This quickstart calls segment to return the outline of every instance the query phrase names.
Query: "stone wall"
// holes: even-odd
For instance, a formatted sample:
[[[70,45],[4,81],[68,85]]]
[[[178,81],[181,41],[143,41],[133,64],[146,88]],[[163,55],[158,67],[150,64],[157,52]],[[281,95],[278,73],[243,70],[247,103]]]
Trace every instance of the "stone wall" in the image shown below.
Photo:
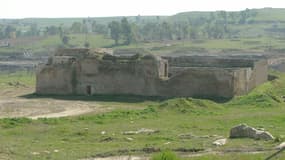
[[[98,56],[87,54],[82,57],[79,56],[73,57],[69,54],[58,55],[52,58],[62,57],[52,61],[38,70],[36,92],[40,94],[77,94],[81,95],[104,94],[128,94],[148,96],[185,97],[191,96],[204,97],[225,97],[229,98],[235,95],[241,95],[246,93],[258,85],[267,80],[267,60],[229,58],[207,57],[202,57],[198,56],[194,57],[167,57],[163,59],[157,56],[151,55],[147,55],[143,56],[137,55],[129,57],[119,57],[110,55]]]
[[[158,95],[156,88],[156,83],[157,79],[163,78],[165,74],[165,65],[167,65],[167,61],[160,59],[155,59],[158,57],[148,57],[146,56],[141,58],[130,60],[119,59],[105,58],[105,60],[99,60],[95,58],[92,59],[90,58],[82,60],[78,65],[77,70],[77,81],[79,82],[76,88],[78,94],[90,94],[88,91],[90,87],[91,94],[130,94],[144,95],[151,96]]]
[[[254,67],[254,62],[257,60],[255,59],[239,58],[227,57],[207,56],[182,56],[178,57],[163,57],[168,60],[170,66],[175,67],[206,67],[223,68],[227,68],[246,67]]]
[[[163,96],[174,97],[185,97],[189,96],[206,97],[232,97],[233,95],[234,85],[232,81],[233,74],[232,70],[217,68],[204,68],[195,67],[191,68],[184,68],[184,70],[166,80],[161,82],[158,88],[158,93]]]
[[[72,73],[73,71],[71,65],[59,65],[55,66],[46,66],[42,67],[42,69],[37,71],[36,80],[36,93],[41,94],[58,94],[62,95],[71,94],[73,93],[73,77]]]
[[[170,66],[169,70],[169,74],[171,75],[170,79],[174,79],[174,81],[178,81],[175,79],[187,79],[188,82],[189,83],[184,82],[182,83],[189,90],[187,94],[184,89],[183,91],[183,87],[179,87],[184,93],[179,93],[182,95],[188,94],[192,96],[202,96],[211,97],[215,96],[222,97],[231,97],[235,95],[241,95],[246,93],[250,91],[255,87],[267,81],[268,70],[267,67],[267,60],[263,59],[256,59],[234,58],[205,57],[197,56],[185,56],[181,57],[166,57],[169,61]],[[174,85],[173,90],[178,87],[175,82],[170,86]],[[181,75],[186,76],[186,77],[181,78]],[[194,85],[187,84],[190,83]]]

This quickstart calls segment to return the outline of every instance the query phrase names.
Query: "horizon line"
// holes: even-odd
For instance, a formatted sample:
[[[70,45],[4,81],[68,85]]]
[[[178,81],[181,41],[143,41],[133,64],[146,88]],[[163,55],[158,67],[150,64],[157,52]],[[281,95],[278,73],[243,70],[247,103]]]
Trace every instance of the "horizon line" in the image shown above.
[[[270,9],[285,9],[285,8],[279,8],[267,7],[264,7],[260,8],[248,8],[237,10],[202,10],[184,11],[178,12],[174,14],[159,14],[161,15],[149,14],[150,15],[146,14],[142,15],[143,14],[131,15],[122,15],[104,16],[67,16],[49,17],[39,16],[41,17],[28,17],[30,16],[24,17],[0,17],[0,20],[13,20],[30,19],[74,19],[79,18],[77,19],[88,18],[111,18],[128,17],[135,17],[139,16],[144,17],[154,17],[158,16],[163,17],[167,17],[172,16],[183,13],[200,12],[217,12],[221,11],[232,12],[238,12],[243,11],[247,9],[252,10]]]

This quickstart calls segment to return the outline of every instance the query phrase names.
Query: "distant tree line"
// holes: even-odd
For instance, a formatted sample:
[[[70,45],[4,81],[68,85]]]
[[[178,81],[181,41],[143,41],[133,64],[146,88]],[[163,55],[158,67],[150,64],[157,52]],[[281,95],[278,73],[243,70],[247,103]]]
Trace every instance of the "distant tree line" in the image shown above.
[[[81,21],[73,22],[71,26],[66,26],[62,25],[58,26],[53,25],[47,26],[43,28],[38,26],[36,23],[32,23],[25,26],[24,29],[17,27],[17,25],[0,25],[0,39],[18,37],[41,36],[59,35],[59,36],[64,44],[68,44],[69,40],[69,34],[92,34],[92,33],[104,35],[113,39],[116,45],[122,44],[127,45],[133,42],[150,41],[175,40],[184,40],[207,39],[216,39],[229,38],[237,36],[239,31],[232,26],[237,25],[241,25],[253,23],[253,19],[257,13],[253,10],[246,9],[246,10],[239,12],[225,12],[227,11],[211,12],[207,15],[195,16],[186,16],[180,19],[173,17],[163,19],[158,16],[154,20],[150,21],[143,19],[138,15],[135,20],[131,20],[124,18],[118,21],[112,21],[107,24],[97,23],[95,19],[90,18],[84,19]]]

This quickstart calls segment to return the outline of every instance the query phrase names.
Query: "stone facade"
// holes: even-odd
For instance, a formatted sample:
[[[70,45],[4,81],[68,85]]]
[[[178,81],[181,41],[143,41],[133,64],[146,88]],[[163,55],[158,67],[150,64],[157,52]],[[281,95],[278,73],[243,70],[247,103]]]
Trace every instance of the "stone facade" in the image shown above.
[[[244,94],[267,80],[267,61],[263,59],[222,58],[216,57],[202,57],[196,56],[174,57],[162,57],[151,55],[115,56],[108,54],[102,54],[86,49],[67,49],[63,50],[59,50],[54,56],[49,59],[48,63],[38,67],[36,93],[39,94],[53,94],[68,95],[72,94],[79,95],[108,94],[122,94],[150,96],[177,97],[199,96],[200,97],[231,97]]]

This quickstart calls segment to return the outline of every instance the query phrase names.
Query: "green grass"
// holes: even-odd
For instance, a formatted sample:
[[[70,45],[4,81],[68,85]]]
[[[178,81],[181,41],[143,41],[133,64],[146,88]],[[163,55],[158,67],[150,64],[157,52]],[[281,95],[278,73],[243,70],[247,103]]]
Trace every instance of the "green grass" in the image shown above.
[[[29,72],[21,71],[23,72],[8,73],[4,72],[0,72],[0,87],[1,89],[11,87],[9,88],[24,86],[28,87],[29,86],[34,86],[35,84],[35,74],[33,72]]]
[[[160,153],[154,154],[151,158],[151,160],[178,160],[182,159],[178,157],[175,153],[169,151],[165,151]]]
[[[64,46],[59,36],[57,35],[55,36],[51,36],[41,37],[41,39],[40,40],[23,43],[16,46],[8,47],[1,47],[0,50],[0,55],[22,55],[22,53],[26,50],[31,50],[31,52],[37,55],[38,54],[46,54],[44,55],[52,54],[53,50],[59,47],[63,47]],[[90,47],[93,48],[98,48],[110,46],[115,42],[111,39],[99,34],[94,35],[94,34],[87,35],[83,34],[71,34],[67,36],[71,37],[70,38],[69,45],[65,46],[66,47],[76,47],[81,48],[79,47],[84,47],[85,41],[85,40],[90,43]],[[22,38],[27,40],[25,41],[29,41],[29,39],[28,38]]]
[[[176,151],[182,148],[190,150],[205,150],[210,148],[214,151],[221,151],[233,149],[258,150],[263,149],[272,149],[281,142],[271,141],[257,141],[249,139],[235,139],[229,140],[225,146],[219,147],[212,146],[212,142],[216,139],[213,135],[228,137],[230,128],[241,123],[246,123],[251,126],[259,128],[264,128],[270,132],[276,137],[284,137],[285,129],[282,124],[285,122],[284,115],[285,110],[283,101],[280,97],[285,94],[285,75],[280,73],[272,73],[279,77],[273,81],[268,82],[260,86],[247,95],[236,97],[230,101],[225,103],[217,103],[207,100],[188,98],[179,98],[166,100],[159,103],[155,102],[144,109],[137,110],[131,109],[120,109],[97,115],[91,114],[74,117],[59,118],[32,120],[26,118],[0,119],[0,157],[20,160],[31,159],[76,159],[92,157],[100,155],[111,156],[109,155],[143,154],[147,149],[172,150]],[[261,159],[271,154],[271,152],[260,154],[245,154],[205,155],[200,159],[227,159],[231,157],[238,159]],[[134,131],[142,128],[146,128],[159,130],[158,133],[151,134],[123,135],[123,131]],[[188,139],[182,138],[178,135],[190,133],[198,137]],[[142,105],[130,101],[120,102],[120,105]],[[111,101],[104,101],[104,106],[115,102]],[[27,78],[23,78],[21,82],[30,82]],[[133,138],[132,142],[126,138]],[[6,78],[9,82],[11,77]],[[107,133],[101,134],[102,130]],[[200,136],[209,138],[199,138]]]
[[[266,8],[262,9],[254,9],[250,11],[258,13],[254,16],[249,18],[250,23],[244,24],[237,24],[230,23],[228,24],[229,30],[235,33],[234,36],[239,38],[235,39],[225,37],[224,39],[206,39],[192,41],[188,40],[182,41],[176,41],[170,42],[173,46],[166,46],[164,42],[142,43],[134,44],[127,46],[118,46],[113,48],[144,48],[158,54],[173,53],[171,54],[182,53],[197,52],[201,53],[210,52],[220,52],[227,53],[232,51],[236,51],[241,53],[250,52],[273,52],[284,53],[285,50],[284,43],[285,14],[285,9],[277,9]],[[31,49],[34,54],[50,54],[54,49],[63,45],[58,35],[54,36],[41,37],[41,40],[38,40],[32,43],[25,43],[10,47],[0,47],[0,55],[13,55],[22,54],[25,49]],[[86,38],[84,34],[70,34],[71,39],[69,44],[74,47],[84,47],[85,39],[90,43],[90,47],[94,48],[101,47],[112,47],[114,41],[106,36],[90,34]],[[45,27],[53,25],[58,26],[62,25],[65,27],[70,27],[73,22],[82,22],[84,18],[26,18],[18,21],[38,24],[38,27]],[[184,12],[186,13],[181,13],[171,16],[160,16],[160,22],[165,21],[173,23],[183,21],[195,20],[205,18],[210,18],[211,12]],[[113,20],[120,21],[122,17],[104,17],[100,18],[90,18],[99,24],[107,24]],[[157,22],[157,16],[140,16],[141,22]],[[236,23],[239,22],[240,12],[234,12]],[[136,16],[132,17],[127,17],[130,23],[136,22]],[[228,11],[228,19],[231,23],[230,13]],[[212,12],[217,16],[219,12]],[[275,27],[276,31],[270,31],[270,29],[274,29]],[[200,28],[206,27],[205,25],[201,25]],[[25,40],[29,41],[29,37]]]
[[[222,154],[212,155],[208,155],[197,157],[186,158],[184,159],[195,160],[264,160],[268,155],[263,153],[255,154],[249,154],[245,153],[241,154],[235,153],[232,153],[228,154]],[[282,156],[278,156],[278,159],[281,159],[285,157],[285,155],[280,155]]]
[[[263,52],[281,52],[285,50],[284,45],[283,45],[285,41],[283,39],[270,37],[262,37],[258,38],[250,38],[228,39],[213,39],[209,40],[205,39],[195,40],[176,41],[161,43],[155,42],[157,43],[144,43],[132,44],[128,46],[118,46],[113,49],[134,49],[136,48],[143,49],[155,54],[171,54],[184,53],[182,54],[191,53],[227,53],[236,52],[240,53]]]
[[[221,52],[224,53],[228,53],[234,51],[242,53],[253,52],[278,52],[282,53],[285,49],[284,45],[285,39],[278,37],[272,37],[264,35],[260,37],[247,37],[231,39],[232,38],[218,39],[207,39],[189,40],[166,42],[161,42],[145,43],[141,42],[132,44],[127,46],[116,46],[112,48],[116,49],[135,48],[139,48],[144,49],[152,53],[157,54],[165,54],[188,53],[194,53],[192,52],[201,53],[217,53]],[[21,54],[24,50],[29,49],[36,54],[52,54],[52,52],[55,48],[64,46],[63,45],[59,37],[60,36],[50,36],[44,37],[42,39],[32,43],[20,45],[8,48],[0,48],[0,55],[6,55]],[[85,39],[89,42],[91,48],[110,47],[114,44],[114,41],[111,39],[102,35],[97,35],[91,34],[86,37],[84,34],[69,34],[70,40],[69,45],[75,47],[84,47]],[[248,35],[252,32],[256,33],[258,29],[259,30],[264,30],[264,26],[253,24],[254,25],[243,26],[239,26],[238,28],[243,27],[241,34]]]

